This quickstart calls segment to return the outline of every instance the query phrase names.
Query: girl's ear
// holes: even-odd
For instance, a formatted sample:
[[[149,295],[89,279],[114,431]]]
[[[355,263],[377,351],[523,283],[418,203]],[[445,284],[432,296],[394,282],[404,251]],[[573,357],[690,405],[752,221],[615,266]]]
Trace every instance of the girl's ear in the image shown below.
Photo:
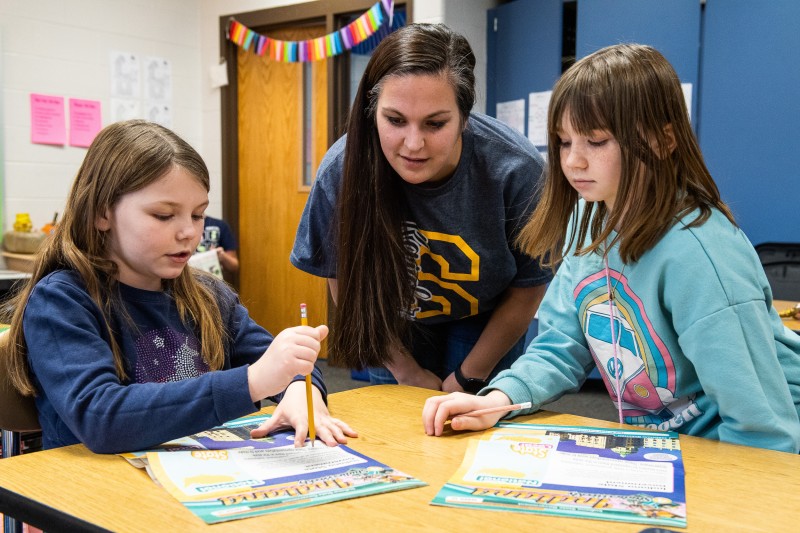
[[[677,145],[677,143],[673,127],[671,123],[669,123],[663,128],[663,132],[667,141],[666,150],[667,148],[667,153],[663,154],[664,157],[671,155],[674,151]]]
[[[107,231],[111,228],[111,224],[110,219],[107,212],[103,215],[98,215],[95,220],[95,228],[100,231]]]

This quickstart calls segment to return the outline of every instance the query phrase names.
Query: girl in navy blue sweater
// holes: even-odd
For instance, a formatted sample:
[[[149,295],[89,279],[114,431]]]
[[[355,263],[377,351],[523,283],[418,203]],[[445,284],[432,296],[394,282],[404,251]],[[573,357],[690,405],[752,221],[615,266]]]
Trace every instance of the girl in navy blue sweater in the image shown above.
[[[89,149],[70,192],[62,221],[38,254],[30,282],[14,300],[8,353],[12,382],[21,393],[35,396],[46,449],[81,442],[95,452],[114,453],[147,448],[176,438],[201,431],[255,411],[257,402],[268,397],[280,402],[272,419],[253,433],[256,437],[283,426],[296,428],[295,446],[301,446],[309,429],[303,375],[313,372],[316,435],[330,446],[356,435],[345,423],[329,416],[325,401],[327,392],[314,362],[329,328],[302,326],[284,330],[274,338],[252,320],[236,296],[223,282],[186,265],[202,237],[204,212],[208,204],[209,173],[198,153],[171,131],[155,124],[137,120],[113,124],[101,131]]]

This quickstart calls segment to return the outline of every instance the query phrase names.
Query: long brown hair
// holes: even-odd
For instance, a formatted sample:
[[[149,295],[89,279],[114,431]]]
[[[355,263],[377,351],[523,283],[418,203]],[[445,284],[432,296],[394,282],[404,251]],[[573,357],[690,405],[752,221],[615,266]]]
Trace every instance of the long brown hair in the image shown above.
[[[402,224],[406,213],[400,179],[383,154],[376,125],[376,108],[383,84],[388,77],[440,75],[453,87],[462,127],[466,122],[475,100],[474,75],[475,58],[467,39],[441,24],[411,24],[389,35],[374,51],[360,82],[348,121],[342,184],[338,200],[336,232],[337,254],[337,302],[329,349],[332,363],[355,368],[384,365],[390,359],[390,348],[403,342],[416,282],[402,238]]]
[[[695,210],[700,212],[687,226],[701,226],[710,216],[712,208],[717,208],[734,224],[733,216],[720,197],[719,191],[705,164],[690,122],[678,76],[664,56],[652,47],[635,44],[621,44],[604,48],[578,61],[559,79],[554,88],[548,114],[548,171],[540,200],[530,220],[519,236],[519,244],[530,254],[549,266],[558,265],[565,250],[576,244],[577,255],[605,250],[604,242],[616,227],[619,231],[607,247],[619,244],[620,257],[626,263],[636,261],[660,239],[679,218]],[[622,162],[621,174],[614,210],[609,214],[603,202],[588,202],[580,220],[570,218],[578,205],[579,195],[566,179],[561,166],[559,132],[564,114],[568,111],[573,129],[586,136],[597,130],[607,130],[619,142]],[[571,225],[570,240],[565,242]]]
[[[53,234],[46,239],[36,256],[32,276],[23,288],[4,307],[4,314],[11,314],[8,349],[0,351],[0,357],[8,357],[11,382],[23,395],[34,395],[36,391],[29,372],[23,325],[25,304],[36,283],[51,272],[64,269],[74,270],[80,275],[91,298],[103,312],[114,358],[116,371],[121,381],[126,379],[125,362],[114,334],[111,317],[114,310],[125,312],[115,297],[116,293],[118,266],[109,259],[105,235],[94,226],[97,218],[110,210],[127,194],[141,189],[156,181],[175,165],[185,169],[209,191],[209,173],[203,160],[191,146],[171,131],[159,125],[141,120],[113,123],[102,130],[91,144],[71,188],[63,215]],[[223,335],[219,328],[221,314],[214,295],[206,283],[198,282],[199,272],[186,267],[177,278],[163,281],[164,290],[171,290],[184,324],[193,322],[199,332],[203,357],[212,369],[222,368],[224,360]]]

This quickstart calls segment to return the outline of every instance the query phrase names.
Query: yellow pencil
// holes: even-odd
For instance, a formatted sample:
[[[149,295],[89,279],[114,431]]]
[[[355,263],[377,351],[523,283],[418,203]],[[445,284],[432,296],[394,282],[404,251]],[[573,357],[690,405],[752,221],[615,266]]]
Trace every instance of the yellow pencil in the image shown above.
[[[312,385],[311,376],[310,374],[305,376],[306,393],[308,414],[309,434],[311,442],[313,448],[316,437],[315,430],[314,411],[313,406]],[[307,326],[308,324],[306,303],[300,303],[301,325]]]

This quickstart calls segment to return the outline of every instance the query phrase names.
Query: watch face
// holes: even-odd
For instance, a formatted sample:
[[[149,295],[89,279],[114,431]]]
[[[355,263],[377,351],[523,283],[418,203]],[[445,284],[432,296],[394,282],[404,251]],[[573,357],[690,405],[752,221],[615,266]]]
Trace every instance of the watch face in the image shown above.
[[[474,394],[480,391],[484,387],[486,386],[486,382],[478,379],[468,378],[466,381],[466,386],[462,388],[464,388],[466,392],[469,392]]]
[[[475,394],[487,385],[489,381],[476,378],[466,378],[461,371],[460,367],[457,367],[455,371],[454,370],[456,380],[465,392]]]

